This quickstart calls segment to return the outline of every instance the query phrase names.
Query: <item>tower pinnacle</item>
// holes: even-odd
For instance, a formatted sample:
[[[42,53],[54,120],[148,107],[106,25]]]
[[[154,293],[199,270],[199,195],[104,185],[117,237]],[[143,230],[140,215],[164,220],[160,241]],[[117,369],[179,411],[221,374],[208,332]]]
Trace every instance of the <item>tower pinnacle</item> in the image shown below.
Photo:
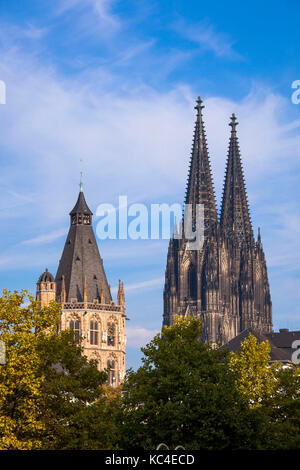
[[[202,105],[203,102],[200,96],[198,96],[198,100],[197,98],[196,103],[197,103],[196,106],[193,108],[197,110],[197,116],[198,120],[202,120],[202,109],[206,106]]]
[[[236,133],[236,127],[239,123],[238,124],[237,119],[235,113],[232,113],[231,120],[230,124],[228,125],[232,127],[232,133]]]

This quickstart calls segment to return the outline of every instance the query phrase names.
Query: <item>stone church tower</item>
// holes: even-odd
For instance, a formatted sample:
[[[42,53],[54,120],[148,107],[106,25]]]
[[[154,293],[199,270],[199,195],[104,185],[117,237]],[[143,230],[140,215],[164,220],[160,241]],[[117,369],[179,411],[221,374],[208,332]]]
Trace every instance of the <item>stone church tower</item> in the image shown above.
[[[37,284],[36,297],[43,307],[48,304],[50,300],[55,300],[62,304],[60,329],[73,329],[77,340],[83,347],[84,354],[90,359],[96,359],[100,370],[104,369],[109,367],[108,378],[109,385],[116,386],[121,383],[125,374],[125,347],[126,343],[125,326],[126,319],[124,285],[119,281],[117,304],[113,301],[92,226],[92,213],[86,203],[81,184],[80,192],[74,208],[70,213],[70,226],[64,248],[55,279],[47,270],[40,277]]]
[[[231,131],[220,219],[217,214],[213,183],[202,113],[203,105],[199,96],[196,108],[197,112],[186,193],[185,204],[191,204],[193,226],[195,226],[196,204],[204,204],[204,244],[200,250],[189,250],[188,243],[183,236],[177,239],[177,226],[169,245],[165,278],[163,325],[171,325],[176,315],[192,315],[203,320],[203,340],[224,344],[250,326],[264,332],[272,332],[272,308],[266,263],[260,233],[255,243],[249,211],[241,160],[236,128],[237,123],[234,113],[230,121]]]

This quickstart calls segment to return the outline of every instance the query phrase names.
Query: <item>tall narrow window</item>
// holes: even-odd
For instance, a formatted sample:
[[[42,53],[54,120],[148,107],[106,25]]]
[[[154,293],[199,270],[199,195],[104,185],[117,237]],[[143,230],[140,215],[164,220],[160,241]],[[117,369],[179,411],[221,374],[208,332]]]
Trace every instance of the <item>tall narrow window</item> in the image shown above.
[[[108,375],[108,379],[107,383],[112,386],[115,387],[116,383],[116,376],[115,361],[113,360],[108,360],[107,362],[107,366],[108,372],[107,370]]]
[[[90,324],[90,344],[93,345],[98,345],[98,322],[96,321],[91,321]]]
[[[110,346],[115,346],[116,342],[116,327],[114,323],[108,323],[107,326],[107,344]]]
[[[80,324],[80,320],[78,320],[72,321],[74,320],[70,321],[69,327],[74,331],[75,339],[76,343],[79,344],[80,338],[80,329],[81,331]]]

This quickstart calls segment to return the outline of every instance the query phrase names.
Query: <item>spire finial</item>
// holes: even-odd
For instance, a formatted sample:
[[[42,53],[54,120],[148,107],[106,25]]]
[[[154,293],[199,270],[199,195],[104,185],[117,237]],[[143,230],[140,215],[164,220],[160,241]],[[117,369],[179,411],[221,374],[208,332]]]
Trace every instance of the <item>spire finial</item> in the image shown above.
[[[205,106],[201,104],[203,103],[203,102],[200,96],[198,96],[198,99],[196,101],[197,105],[193,108],[197,110],[197,118],[200,119],[202,110]]]
[[[100,298],[100,302],[101,304],[105,304],[106,303],[105,292],[105,281],[103,276],[102,281],[101,291]]]
[[[121,280],[119,280],[118,291],[117,297],[118,303],[118,305],[120,305],[122,301],[122,293],[121,284]]]
[[[239,123],[238,124],[237,119],[235,113],[232,113],[231,120],[232,121],[228,125],[232,127],[232,132],[235,133],[236,131],[236,127]]]
[[[82,159],[80,159],[80,192],[84,191],[83,190],[82,173],[83,175],[82,168]]]

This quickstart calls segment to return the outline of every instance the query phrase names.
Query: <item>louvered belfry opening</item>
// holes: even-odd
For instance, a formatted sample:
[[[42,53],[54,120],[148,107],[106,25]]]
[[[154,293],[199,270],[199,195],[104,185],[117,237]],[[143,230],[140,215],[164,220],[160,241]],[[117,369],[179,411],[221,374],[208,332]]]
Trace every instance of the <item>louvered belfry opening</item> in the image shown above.
[[[64,275],[65,293],[65,301],[70,303],[72,299],[77,299],[78,302],[84,302],[84,284],[86,281],[86,298],[88,302],[92,302],[96,299],[101,303],[101,292],[104,287],[104,300],[108,305],[112,299],[105,273],[102,260],[95,237],[92,225],[92,213],[86,202],[83,191],[80,191],[77,201],[73,209],[70,213],[70,226],[66,241],[55,279],[57,284],[57,299],[60,299],[62,291],[62,278]]]

